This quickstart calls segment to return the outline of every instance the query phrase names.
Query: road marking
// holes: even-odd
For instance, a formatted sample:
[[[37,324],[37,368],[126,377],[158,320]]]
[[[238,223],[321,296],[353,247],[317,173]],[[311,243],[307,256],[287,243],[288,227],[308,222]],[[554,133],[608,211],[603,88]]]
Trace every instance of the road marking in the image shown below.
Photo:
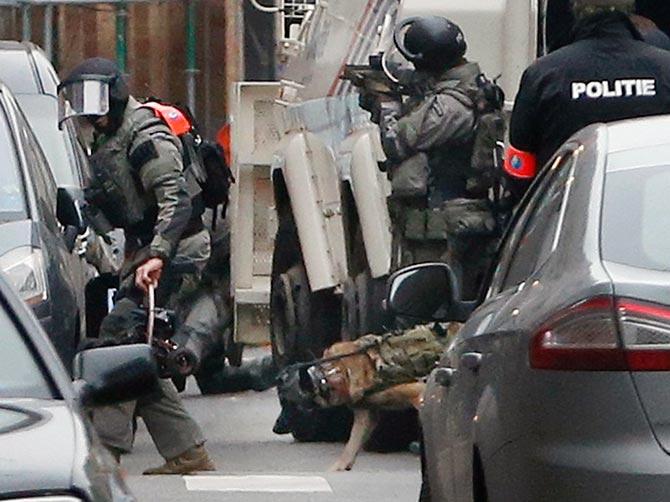
[[[327,480],[321,477],[311,476],[205,476],[183,476],[188,491],[209,491],[232,492],[267,492],[284,493],[288,492],[299,493],[333,493]]]

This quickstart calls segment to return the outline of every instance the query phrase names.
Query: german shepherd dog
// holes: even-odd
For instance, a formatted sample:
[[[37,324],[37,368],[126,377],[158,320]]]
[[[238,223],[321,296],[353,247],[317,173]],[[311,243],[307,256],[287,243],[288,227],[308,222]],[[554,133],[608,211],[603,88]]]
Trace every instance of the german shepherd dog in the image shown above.
[[[346,471],[351,470],[358,454],[373,432],[378,422],[378,412],[388,410],[402,410],[414,407],[418,410],[421,405],[426,384],[422,381],[401,384],[370,394],[366,392],[374,386],[376,370],[373,358],[366,352],[350,355],[356,352],[359,346],[353,342],[341,342],[333,345],[324,352],[324,359],[334,358],[326,364],[326,373],[336,376],[341,394],[350,397],[345,402],[339,403],[337,397],[333,398],[330,404],[346,404],[352,409],[354,416],[353,426],[348,440],[340,456],[330,469],[332,471]]]

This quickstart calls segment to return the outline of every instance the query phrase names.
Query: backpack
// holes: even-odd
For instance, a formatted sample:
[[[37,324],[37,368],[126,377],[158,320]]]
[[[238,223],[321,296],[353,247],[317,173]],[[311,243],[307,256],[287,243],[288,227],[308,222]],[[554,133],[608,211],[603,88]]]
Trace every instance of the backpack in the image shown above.
[[[505,96],[503,91],[495,82],[488,79],[481,73],[476,80],[476,86],[464,90],[472,104],[476,119],[471,162],[471,172],[466,183],[466,189],[472,194],[480,194],[493,188],[495,190],[500,179],[503,158],[506,129],[506,122],[503,109]]]
[[[236,182],[233,174],[226,160],[226,157],[223,149],[218,143],[210,141],[204,141],[200,146],[200,151],[207,180],[208,185],[203,191],[203,200],[206,207],[215,208],[222,204],[221,217],[225,219],[229,200],[229,196],[231,185]]]
[[[179,138],[182,145],[182,159],[186,177],[194,179],[201,190],[200,194],[204,207],[215,210],[214,227],[216,223],[216,209],[222,205],[221,215],[224,219],[229,200],[230,186],[236,181],[227,163],[222,149],[214,143],[203,140],[198,131],[194,118],[188,110],[176,105],[166,104],[155,98],[151,98],[141,106],[151,109],[170,129],[175,136]]]

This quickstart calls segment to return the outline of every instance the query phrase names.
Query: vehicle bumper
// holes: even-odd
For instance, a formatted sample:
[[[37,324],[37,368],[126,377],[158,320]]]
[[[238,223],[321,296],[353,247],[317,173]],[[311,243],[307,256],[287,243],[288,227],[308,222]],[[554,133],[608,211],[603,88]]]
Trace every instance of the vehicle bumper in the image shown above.
[[[648,502],[667,501],[670,490],[670,456],[663,451],[652,437],[637,437],[633,435],[616,442],[585,444],[532,444],[522,440],[508,443],[484,463],[485,474],[490,502],[522,501],[621,502],[644,500]]]

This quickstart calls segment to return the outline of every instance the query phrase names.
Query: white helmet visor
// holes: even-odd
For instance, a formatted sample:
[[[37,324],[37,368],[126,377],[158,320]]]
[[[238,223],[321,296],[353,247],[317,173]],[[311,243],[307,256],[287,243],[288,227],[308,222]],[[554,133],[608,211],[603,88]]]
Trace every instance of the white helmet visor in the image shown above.
[[[59,124],[72,117],[83,116],[105,116],[109,111],[109,80],[97,78],[91,75],[91,78],[84,77],[75,81],[65,82],[59,86]]]

